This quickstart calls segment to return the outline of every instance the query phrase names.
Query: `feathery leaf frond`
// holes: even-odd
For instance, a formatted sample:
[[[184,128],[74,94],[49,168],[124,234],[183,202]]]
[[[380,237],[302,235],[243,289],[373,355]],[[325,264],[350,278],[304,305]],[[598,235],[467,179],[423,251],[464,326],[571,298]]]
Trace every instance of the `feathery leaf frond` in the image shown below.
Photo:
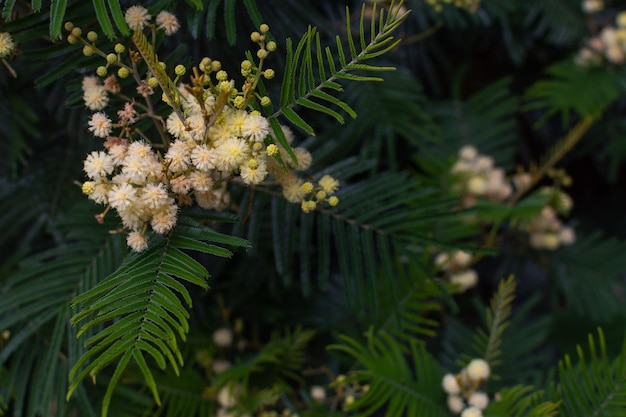
[[[444,393],[441,387],[442,372],[436,360],[426,351],[425,347],[414,343],[410,343],[410,354],[407,358],[401,345],[385,332],[376,333],[371,328],[367,335],[367,345],[346,336],[341,336],[342,344],[332,345],[327,348],[332,350],[346,353],[361,364],[364,369],[354,372],[353,378],[363,384],[368,384],[369,388],[365,394],[346,407],[346,411],[354,411],[356,416],[365,417],[373,415],[384,406],[388,417],[419,416],[444,417],[449,415],[447,410],[441,406],[444,402]]]
[[[605,338],[602,329],[598,328],[597,340],[589,333],[588,338],[588,353],[578,344],[576,364],[568,354],[559,363],[559,383],[553,393],[555,400],[560,400],[561,404],[558,414],[566,417],[589,416],[617,416],[622,414],[626,403],[626,340],[622,347],[619,355],[614,361],[608,358]]]
[[[513,276],[509,276],[506,280],[503,280],[499,283],[497,291],[492,298],[490,308],[486,312],[486,324],[487,332],[479,328],[474,339],[474,350],[492,366],[495,366],[500,363],[499,358],[501,354],[500,348],[502,344],[502,337],[503,333],[509,325],[509,320],[515,291],[516,283]]]
[[[189,219],[180,219],[179,224],[168,237],[157,236],[146,252],[129,256],[116,272],[74,299],[73,305],[81,304],[82,310],[72,317],[72,325],[87,320],[79,330],[78,336],[88,332],[93,326],[109,323],[107,327],[87,339],[85,343],[87,350],[74,365],[70,375],[71,384],[67,395],[68,399],[85,377],[94,378],[104,368],[113,363],[118,362],[103,401],[102,415],[106,416],[114,389],[126,368],[132,361],[139,367],[156,402],[160,403],[157,385],[145,356],[151,357],[160,368],[165,369],[168,363],[177,375],[183,360],[177,341],[178,337],[184,340],[189,329],[188,314],[181,300],[190,307],[192,302],[189,292],[180,280],[207,289],[208,273],[204,267],[183,251],[188,248],[218,256],[230,256],[230,251],[205,243],[209,241],[247,247],[247,241],[215,232]]]

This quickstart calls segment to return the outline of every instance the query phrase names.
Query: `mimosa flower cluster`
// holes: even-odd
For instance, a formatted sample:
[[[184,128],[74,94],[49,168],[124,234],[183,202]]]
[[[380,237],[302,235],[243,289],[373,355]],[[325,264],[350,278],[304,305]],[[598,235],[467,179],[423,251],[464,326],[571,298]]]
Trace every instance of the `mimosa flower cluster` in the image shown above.
[[[540,214],[533,219],[526,227],[530,237],[530,242],[531,246],[537,249],[542,249],[553,250],[565,245],[570,245],[574,243],[576,239],[576,235],[574,229],[564,225],[558,217],[557,209],[567,215],[573,206],[572,198],[561,190],[556,189],[549,187],[544,187],[541,192],[550,196],[552,205],[548,205],[544,207]]]
[[[432,7],[435,11],[440,12],[443,10],[444,5],[450,5],[467,10],[472,13],[475,13],[480,6],[481,3],[480,0],[425,0],[426,3]]]
[[[8,69],[12,76],[16,77],[17,75],[15,71],[8,62],[6,58],[10,58],[15,52],[16,48],[16,44],[11,34],[6,32],[0,32],[0,60],[7,69]]]
[[[256,53],[259,63],[243,60],[240,71],[245,80],[240,90],[219,61],[206,57],[193,69],[189,84],[181,82],[188,69],[182,65],[175,66],[172,75],[163,76],[167,68],[163,62],[148,62],[146,46],[137,43],[137,33],[145,28],[164,31],[168,36],[180,28],[176,17],[168,12],[159,12],[153,25],[149,12],[141,6],[133,6],[126,11],[125,18],[130,28],[137,31],[133,38],[135,45],[129,47],[118,43],[109,54],[96,47],[97,34],[90,31],[84,39],[81,29],[67,23],[68,41],[73,44],[82,43],[84,55],[99,55],[107,62],[96,69],[97,76],[85,77],[82,84],[84,105],[94,112],[88,122],[88,129],[95,137],[104,139],[104,150],[91,152],[84,161],[84,170],[88,178],[81,188],[92,200],[107,207],[97,218],[101,219],[111,209],[115,210],[121,219],[128,245],[135,251],[146,250],[148,225],[155,233],[166,234],[175,226],[180,207],[195,204],[205,209],[224,210],[230,206],[229,183],[235,182],[248,186],[281,186],[284,197],[290,202],[300,204],[303,212],[311,212],[324,203],[334,207],[340,201],[333,194],[339,189],[339,182],[327,174],[315,182],[301,180],[294,171],[308,170],[312,162],[311,154],[304,148],[286,149],[279,145],[271,130],[269,121],[254,107],[257,102],[262,107],[270,105],[270,99],[255,92],[260,78],[271,79],[275,76],[273,69],[263,69],[265,58],[277,48],[275,42],[265,40],[270,27],[262,24],[259,32],[253,32],[250,39],[260,47]],[[160,87],[162,91],[161,99],[173,109],[164,121],[155,111],[153,96]],[[136,99],[130,99],[121,93],[120,81],[130,76],[136,81]],[[151,120],[158,136],[136,126],[140,120]],[[112,118],[110,109],[115,98],[121,98],[123,103]],[[137,63],[142,59],[146,60],[148,69],[140,74]],[[294,136],[287,127],[282,130],[290,146]]]
[[[459,179],[455,184],[454,190],[463,194],[463,205],[466,207],[474,206],[477,198],[483,198],[495,201],[504,201],[511,195],[513,190],[511,184],[506,180],[504,169],[494,166],[493,158],[488,156],[479,154],[476,148],[470,145],[466,145],[461,148],[459,152],[459,158],[452,168],[452,172],[459,175]]]
[[[445,272],[448,280],[458,288],[459,292],[464,292],[476,285],[478,281],[478,275],[476,271],[470,268],[472,261],[472,255],[466,251],[458,250],[460,251],[448,252],[443,252],[438,254],[435,259],[435,264]]]
[[[605,25],[593,36],[587,40],[585,45],[579,52],[575,58],[575,62],[579,65],[584,66],[598,66],[607,63],[615,65],[620,65],[626,63],[626,11],[622,11],[615,16],[615,25]],[[601,0],[591,1],[588,0],[583,3],[583,10],[589,14],[594,14],[604,9],[604,4]]]
[[[442,387],[448,395],[447,404],[451,412],[462,417],[482,417],[484,411],[489,404],[489,397],[485,392],[480,390],[481,385],[488,380],[490,373],[490,368],[488,363],[482,359],[473,359],[469,364],[456,375],[449,373],[444,376],[442,382]]]
[[[531,174],[527,172],[518,172],[509,179],[505,176],[504,170],[494,166],[493,158],[480,154],[472,145],[466,145],[459,150],[459,158],[452,168],[452,173],[457,176],[457,180],[453,186],[453,190],[462,195],[462,206],[468,208],[474,206],[480,198],[499,203],[509,203],[517,198],[530,189],[533,184],[533,180]],[[553,250],[562,245],[569,245],[574,243],[576,239],[574,230],[570,227],[564,226],[557,214],[568,215],[573,205],[572,199],[563,190],[553,187],[543,187],[538,191],[547,197],[548,202],[539,215],[528,223],[518,226],[519,229],[528,233],[530,245],[535,248]],[[459,262],[450,262],[459,255],[445,254],[440,254],[436,260],[437,265],[441,266],[448,273],[454,272],[458,269]],[[475,271],[469,270],[456,277],[452,274],[450,280],[459,282],[461,290],[469,288],[467,284],[473,283],[475,276]],[[551,169],[549,175],[567,179],[559,182],[568,183],[572,180],[563,173]]]

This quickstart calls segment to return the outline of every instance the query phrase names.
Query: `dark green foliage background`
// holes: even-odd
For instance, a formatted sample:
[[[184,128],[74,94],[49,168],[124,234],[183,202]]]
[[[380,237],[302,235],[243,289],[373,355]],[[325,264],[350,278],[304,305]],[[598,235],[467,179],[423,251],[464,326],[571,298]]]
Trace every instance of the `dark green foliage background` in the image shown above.
[[[109,415],[209,415],[213,409],[200,395],[205,384],[194,355],[210,343],[211,332],[224,324],[220,304],[246,323],[246,335],[252,339],[252,329],[265,344],[273,331],[301,326],[317,331],[307,349],[307,367],[326,365],[336,373],[345,372],[354,362],[326,347],[344,334],[365,344],[364,332],[371,328],[392,334],[396,343],[415,344],[413,353],[426,351],[441,364],[440,370],[421,364],[435,382],[443,371],[458,371],[458,361],[474,355],[471,339],[500,280],[513,273],[518,281],[511,325],[503,335],[502,361],[490,391],[525,383],[544,390],[558,379],[557,361],[568,353],[577,359],[576,344],[588,345],[587,335],[603,327],[609,358],[624,357],[626,244],[625,160],[626,156],[625,69],[609,66],[588,71],[577,70],[571,60],[589,33],[579,0],[485,0],[475,15],[449,6],[439,15],[421,0],[408,0],[405,5],[413,11],[396,35],[404,41],[376,64],[395,66],[382,83],[345,82],[345,91],[338,96],[358,113],[356,121],[347,116],[344,126],[327,116],[301,111],[316,131],[316,137],[296,136],[314,155],[314,165],[308,174],[331,173],[341,179],[340,207],[308,215],[274,195],[237,189],[232,192],[241,209],[217,221],[197,211],[189,214],[222,232],[248,239],[251,249],[234,249],[230,261],[203,254],[195,257],[211,273],[209,292],[191,286],[190,337],[181,347],[186,361],[181,384],[170,373],[157,373],[165,408],[155,409],[137,371],[115,392]],[[68,320],[78,310],[70,308],[70,301],[115,271],[127,254],[123,238],[107,232],[117,226],[111,215],[104,227],[92,220],[98,208],[86,201],[75,181],[83,181],[82,161],[87,153],[102,146],[86,130],[88,114],[81,104],[80,78],[102,63],[96,58],[84,58],[78,49],[58,39],[62,21],[113,35],[127,30],[111,11],[117,3],[123,10],[135,2],[70,1],[5,1],[0,30],[13,33],[20,50],[11,63],[19,75],[15,80],[0,66],[0,331],[11,330],[11,337],[0,346],[0,407],[10,415],[48,415],[51,406],[62,416],[79,409],[81,415],[97,415],[112,369],[106,368],[94,387],[86,380],[67,404],[68,371],[85,350]],[[521,236],[505,226],[495,248],[484,248],[486,233],[479,225],[463,222],[455,211],[457,198],[449,192],[451,166],[461,145],[472,144],[508,170],[540,160],[581,118],[592,115],[598,120],[560,164],[573,177],[574,208],[568,222],[577,229],[577,244],[552,252],[532,250]],[[248,34],[261,22],[268,23],[280,49],[269,62],[279,75],[283,71],[285,38],[299,39],[310,24],[318,27],[323,41],[333,46],[335,34],[345,38],[345,5],[358,15],[361,1],[237,0],[155,1],[141,2],[154,13],[164,8],[176,12],[184,26],[179,33],[163,42],[165,62],[193,65],[206,55],[220,60],[225,68],[237,69],[249,45]],[[477,264],[479,286],[455,297],[437,277],[428,252],[430,248],[462,248],[487,255]],[[512,221],[537,212],[538,205],[491,212]],[[329,381],[290,382],[296,394],[306,403],[306,383]],[[282,359],[297,339],[271,345]],[[265,83],[274,103],[279,103],[280,81]],[[432,415],[446,415],[443,393],[438,408],[422,408]],[[183,385],[188,395],[184,402],[167,387]],[[584,415],[565,401],[562,416]],[[418,35],[435,28],[431,35],[417,42]],[[544,398],[567,398],[553,391]]]

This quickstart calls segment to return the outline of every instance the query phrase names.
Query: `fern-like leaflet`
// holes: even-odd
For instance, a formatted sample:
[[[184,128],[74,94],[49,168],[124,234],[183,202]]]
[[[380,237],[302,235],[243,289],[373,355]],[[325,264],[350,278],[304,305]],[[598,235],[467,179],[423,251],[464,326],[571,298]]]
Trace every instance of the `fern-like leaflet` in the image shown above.
[[[392,34],[404,20],[410,12],[401,12],[402,0],[397,3],[392,2],[388,11],[377,12],[375,4],[372,10],[370,27],[369,42],[366,41],[366,31],[365,27],[366,7],[362,6],[359,23],[359,35],[356,43],[353,37],[349,10],[346,8],[347,41],[348,45],[347,52],[340,37],[336,35],[336,52],[328,46],[323,47],[320,36],[316,28],[310,27],[295,47],[291,39],[287,39],[286,46],[287,51],[285,71],[281,91],[280,108],[270,116],[270,121],[277,140],[286,149],[290,149],[276,119],[281,115],[309,135],[314,135],[314,129],[298,114],[293,110],[296,105],[329,115],[344,124],[344,117],[331,107],[338,107],[355,119],[357,113],[346,103],[324,90],[342,92],[342,85],[337,81],[342,79],[357,81],[383,81],[380,77],[354,74],[355,71],[392,71],[394,67],[370,65],[364,62],[385,54],[397,46],[402,41],[394,38]],[[335,55],[338,56],[340,67],[335,64]],[[357,51],[357,41],[361,51]]]
[[[213,231],[190,219],[180,219],[178,224],[170,235],[156,237],[146,252],[130,255],[116,272],[73,300],[73,305],[81,305],[82,309],[71,318],[74,325],[86,320],[78,333],[79,337],[95,326],[107,323],[107,327],[87,339],[85,343],[87,350],[70,371],[71,384],[67,395],[68,399],[85,377],[94,378],[105,366],[118,362],[110,381],[103,402],[102,415],[106,417],[114,390],[124,371],[133,360],[140,369],[157,404],[160,400],[155,380],[146,358],[151,356],[160,369],[165,369],[168,363],[177,375],[184,362],[177,343],[178,336],[184,340],[189,329],[188,320],[189,315],[180,298],[190,307],[192,303],[189,291],[180,281],[185,281],[207,290],[208,272],[203,266],[182,250],[192,250],[224,257],[231,257],[231,251],[205,242],[213,242],[242,247],[248,247],[248,241]]]

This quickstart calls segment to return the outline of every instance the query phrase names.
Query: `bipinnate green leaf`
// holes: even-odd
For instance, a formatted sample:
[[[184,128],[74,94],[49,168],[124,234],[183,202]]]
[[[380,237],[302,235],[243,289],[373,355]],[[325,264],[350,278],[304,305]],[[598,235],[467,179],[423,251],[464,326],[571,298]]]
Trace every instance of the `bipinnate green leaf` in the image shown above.
[[[89,290],[73,299],[73,306],[80,305],[81,310],[72,317],[71,324],[83,323],[77,334],[77,338],[99,325],[108,324],[102,330],[87,339],[84,344],[87,350],[74,365],[70,373],[70,385],[67,395],[68,400],[84,378],[94,379],[101,370],[114,363],[116,367],[103,400],[102,417],[106,416],[115,388],[125,369],[132,363],[138,366],[156,403],[161,404],[150,361],[163,370],[169,365],[177,375],[184,361],[178,345],[178,338],[185,340],[189,328],[187,307],[192,307],[192,299],[184,282],[208,289],[207,279],[209,275],[206,269],[183,250],[193,250],[228,258],[233,254],[227,249],[206,242],[220,243],[240,247],[248,247],[247,241],[239,238],[218,233],[190,219],[182,218],[176,228],[168,236],[155,236],[146,252],[130,254],[118,270]]]
[[[368,36],[366,29],[366,5],[362,6],[359,22],[358,39],[354,38],[349,11],[346,7],[347,49],[338,35],[336,39],[336,47],[334,51],[329,47],[323,48],[319,32],[316,27],[309,27],[295,47],[291,39],[286,40],[286,61],[279,109],[271,115],[270,120],[282,116],[309,135],[314,135],[313,128],[294,111],[294,107],[298,106],[329,115],[344,124],[344,117],[331,107],[337,107],[355,119],[357,113],[345,102],[323,90],[341,91],[339,80],[345,79],[356,81],[382,81],[381,77],[359,74],[354,72],[371,72],[390,71],[396,68],[363,63],[387,53],[397,46],[401,40],[393,38],[392,34],[410,13],[400,11],[404,0],[398,2],[392,1],[388,11],[378,11],[374,3],[371,13]],[[335,56],[338,57],[339,66],[336,65]]]

